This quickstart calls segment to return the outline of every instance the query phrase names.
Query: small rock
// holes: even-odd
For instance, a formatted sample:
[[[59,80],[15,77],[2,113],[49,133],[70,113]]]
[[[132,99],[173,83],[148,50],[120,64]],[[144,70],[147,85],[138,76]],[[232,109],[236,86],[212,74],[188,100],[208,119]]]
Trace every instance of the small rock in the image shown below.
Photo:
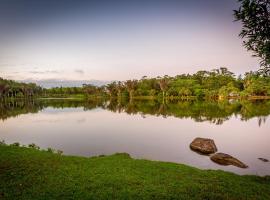
[[[202,154],[211,154],[217,152],[217,148],[214,142],[214,140],[205,138],[195,138],[190,145],[190,147],[192,150]]]
[[[223,165],[233,165],[237,167],[244,168],[245,168],[249,167],[237,159],[233,157],[230,155],[223,153],[217,153],[213,155],[210,158],[212,161],[218,164]]]
[[[269,160],[264,158],[257,158],[260,160],[264,162],[269,162]]]

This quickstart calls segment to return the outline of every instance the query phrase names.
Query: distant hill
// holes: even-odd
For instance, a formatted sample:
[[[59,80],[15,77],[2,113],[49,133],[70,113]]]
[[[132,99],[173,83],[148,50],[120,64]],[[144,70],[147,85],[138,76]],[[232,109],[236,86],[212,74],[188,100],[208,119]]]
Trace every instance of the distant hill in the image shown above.
[[[60,87],[79,87],[83,85],[84,84],[91,84],[96,86],[100,86],[105,85],[111,82],[111,81],[92,80],[64,80],[52,79],[36,80],[29,79],[25,80],[21,80],[18,82],[32,83],[36,83],[36,84],[41,86],[45,88]]]

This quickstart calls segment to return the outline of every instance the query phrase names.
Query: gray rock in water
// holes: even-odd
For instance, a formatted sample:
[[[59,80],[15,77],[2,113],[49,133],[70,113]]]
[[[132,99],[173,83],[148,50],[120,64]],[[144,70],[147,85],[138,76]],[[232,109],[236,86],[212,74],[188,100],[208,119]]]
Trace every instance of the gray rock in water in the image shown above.
[[[269,160],[264,158],[257,158],[260,160],[264,162],[269,162]]]
[[[190,147],[192,150],[202,154],[211,154],[217,152],[217,148],[214,142],[214,140],[206,138],[195,138],[190,145]]]
[[[230,155],[223,153],[217,153],[213,155],[210,158],[212,161],[218,164],[223,165],[233,165],[237,167],[244,168],[245,168],[249,167],[237,159],[233,157]]]

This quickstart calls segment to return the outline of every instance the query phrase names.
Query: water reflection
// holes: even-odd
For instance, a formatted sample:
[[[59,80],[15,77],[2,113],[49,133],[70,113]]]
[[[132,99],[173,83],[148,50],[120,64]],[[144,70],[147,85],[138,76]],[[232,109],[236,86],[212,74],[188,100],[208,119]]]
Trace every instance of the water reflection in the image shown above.
[[[73,99],[66,100],[40,99],[29,101],[8,101],[0,103],[0,140],[4,140],[8,143],[18,142],[25,145],[34,143],[44,149],[49,147],[62,150],[64,154],[73,155],[93,156],[103,154],[108,155],[118,152],[126,152],[135,158],[141,158],[182,163],[205,169],[221,169],[235,172],[241,174],[249,174],[270,175],[269,163],[265,163],[257,158],[263,158],[270,159],[269,143],[270,137],[267,117],[270,113],[270,101],[224,101],[220,102],[202,101],[168,101],[163,103],[156,100],[142,100],[132,101],[115,99],[111,101],[99,100],[82,101]],[[237,158],[250,167],[246,169],[241,169],[231,166],[220,166],[214,163],[207,156],[202,156],[190,150],[189,145],[195,137],[210,138],[214,140],[218,148],[218,152],[224,152]]]
[[[190,118],[197,122],[202,122],[207,121],[214,124],[219,125],[230,119],[231,116],[236,116],[240,118],[240,120],[245,121],[257,117],[259,127],[266,122],[267,118],[270,113],[270,101],[265,100],[245,101],[172,101],[162,102],[155,100],[139,100],[129,101],[125,99],[120,100],[118,99],[107,101],[100,99],[94,99],[86,101],[71,99],[66,100],[60,99],[41,99],[37,100],[4,101],[0,103],[0,119],[5,120],[11,117],[17,116],[21,114],[32,113],[36,113],[48,107],[59,108],[77,108],[82,107],[85,111],[94,109],[98,107],[104,109],[119,113],[124,112],[128,114],[139,114],[143,117],[147,115],[161,116],[165,118],[170,116],[183,119],[186,118]]]

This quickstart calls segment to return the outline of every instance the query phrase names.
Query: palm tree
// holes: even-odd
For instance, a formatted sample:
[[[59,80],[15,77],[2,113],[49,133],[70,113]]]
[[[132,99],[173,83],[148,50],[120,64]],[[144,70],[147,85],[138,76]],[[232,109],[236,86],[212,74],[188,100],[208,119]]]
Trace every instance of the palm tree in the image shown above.
[[[123,84],[121,83],[123,82],[118,81],[117,85],[116,83],[117,94],[118,98],[121,98],[121,94],[124,88]]]
[[[106,85],[106,90],[108,94],[109,92],[110,97],[112,98],[115,94],[117,91],[117,86],[116,82],[112,82],[112,83]]]
[[[163,99],[163,103],[165,98],[166,92],[166,91],[168,88],[168,84],[169,82],[167,78],[163,78],[159,80],[159,84],[161,91],[162,89]]]
[[[3,96],[7,93],[6,92],[8,89],[9,88],[7,84],[3,83],[1,83],[0,86],[0,98],[5,97]]]
[[[136,89],[138,82],[137,80],[127,80],[125,83],[127,89],[129,93],[129,97],[131,101],[133,98],[133,94],[135,89]]]

